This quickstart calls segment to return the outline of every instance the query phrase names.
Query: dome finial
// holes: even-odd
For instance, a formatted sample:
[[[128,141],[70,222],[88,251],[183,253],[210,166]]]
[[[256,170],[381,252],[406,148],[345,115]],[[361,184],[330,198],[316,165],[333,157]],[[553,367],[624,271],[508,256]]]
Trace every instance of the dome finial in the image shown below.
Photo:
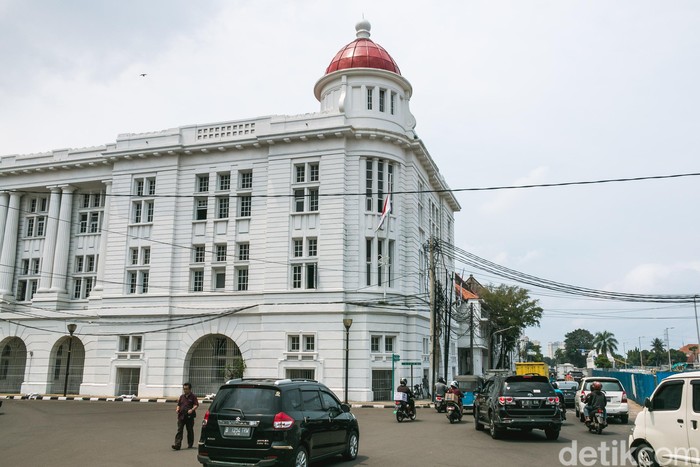
[[[371,25],[369,21],[365,20],[363,14],[363,19],[355,25],[357,39],[358,38],[369,38],[370,36]]]

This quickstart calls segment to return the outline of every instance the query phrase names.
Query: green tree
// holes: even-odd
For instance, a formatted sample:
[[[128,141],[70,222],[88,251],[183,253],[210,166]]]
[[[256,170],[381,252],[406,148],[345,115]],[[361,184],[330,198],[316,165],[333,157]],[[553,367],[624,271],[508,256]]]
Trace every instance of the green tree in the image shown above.
[[[663,341],[659,338],[654,338],[651,343],[651,351],[654,365],[658,366],[661,362],[665,361],[663,359],[666,355],[665,347]]]
[[[610,368],[613,366],[611,361],[610,361],[606,355],[601,353],[596,358],[594,362],[594,364],[596,368]]]
[[[595,337],[587,330],[579,328],[566,334],[565,337],[565,344],[564,353],[565,361],[571,363],[577,367],[586,367],[586,357],[587,351],[591,350],[591,344]]]
[[[492,359],[490,367],[493,367],[493,357],[497,356],[497,363],[495,368],[502,368],[506,366],[506,356],[515,349],[518,340],[524,328],[532,326],[538,326],[543,312],[537,301],[530,298],[527,290],[516,286],[502,285],[497,286],[489,285],[482,290],[483,307],[490,319],[489,344],[491,351]],[[497,348],[496,342],[501,343]],[[499,355],[494,355],[497,351]]]
[[[598,354],[602,354],[606,355],[609,353],[613,354],[617,350],[618,342],[613,333],[606,331],[602,331],[595,334],[593,341],[593,345]]]

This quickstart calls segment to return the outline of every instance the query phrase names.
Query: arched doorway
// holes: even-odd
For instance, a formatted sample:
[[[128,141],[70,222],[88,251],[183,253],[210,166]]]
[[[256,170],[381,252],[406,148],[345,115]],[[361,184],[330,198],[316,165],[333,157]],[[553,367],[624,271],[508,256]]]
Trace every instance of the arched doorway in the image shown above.
[[[0,393],[20,393],[22,384],[24,379],[27,355],[26,347],[24,343],[20,338],[13,337],[0,343]]]
[[[79,394],[83,378],[83,372],[85,356],[85,352],[84,347],[80,339],[76,337],[64,336],[56,342],[51,352],[48,382],[48,392],[54,394],[63,394],[65,386],[67,394]],[[68,355],[69,345],[70,344],[70,366],[66,387],[66,369],[68,365]],[[72,337],[72,345],[70,342]]]
[[[196,394],[201,395],[216,393],[227,377],[227,369],[234,368],[242,361],[240,350],[233,340],[224,335],[218,334],[206,335],[196,342],[190,350],[187,365],[188,370],[187,375],[188,380],[192,385],[193,390]]]

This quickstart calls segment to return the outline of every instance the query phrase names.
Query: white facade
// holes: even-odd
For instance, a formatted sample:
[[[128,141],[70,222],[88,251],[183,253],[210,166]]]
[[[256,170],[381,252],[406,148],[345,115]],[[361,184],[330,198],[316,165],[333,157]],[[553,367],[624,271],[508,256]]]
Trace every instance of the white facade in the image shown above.
[[[151,133],[119,135],[114,143],[98,147],[0,157],[0,393],[75,393],[105,397],[129,393],[144,397],[176,396],[187,379],[197,394],[209,392],[225,379],[224,370],[242,356],[246,376],[314,376],[344,397],[345,337],[344,319],[350,318],[348,399],[363,401],[391,397],[386,379],[392,367],[392,353],[424,365],[413,372],[420,375],[427,366],[425,339],[429,337],[426,241],[433,235],[453,244],[453,216],[460,208],[424,145],[413,130],[415,123],[408,104],[413,90],[407,80],[395,72],[371,68],[350,68],[327,73],[316,83],[315,94],[321,107],[318,113],[264,117],[180,127]],[[392,213],[376,232],[385,197],[391,192]],[[72,341],[65,328],[68,323],[78,324]],[[69,378],[65,378],[69,344],[72,351]],[[397,366],[397,376],[408,376],[409,368]]]

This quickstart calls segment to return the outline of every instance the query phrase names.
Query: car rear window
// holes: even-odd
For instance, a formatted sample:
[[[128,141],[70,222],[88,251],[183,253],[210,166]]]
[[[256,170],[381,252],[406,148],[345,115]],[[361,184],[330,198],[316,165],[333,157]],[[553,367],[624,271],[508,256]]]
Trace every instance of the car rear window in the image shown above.
[[[558,381],[557,384],[560,390],[561,389],[577,389],[579,383],[567,381]]]
[[[235,387],[222,389],[218,392],[211,409],[212,411],[217,412],[234,409],[239,410],[246,414],[277,413],[279,406],[281,397],[281,393],[279,389],[250,386],[237,386]]]
[[[531,393],[536,396],[539,395],[554,395],[554,389],[548,382],[528,381],[504,381],[504,394],[516,396]]]
[[[618,381],[599,381],[602,385],[602,390],[606,392],[609,391],[618,392],[622,392],[623,390],[621,383]],[[592,383],[596,380],[586,381],[586,390],[590,390]]]

